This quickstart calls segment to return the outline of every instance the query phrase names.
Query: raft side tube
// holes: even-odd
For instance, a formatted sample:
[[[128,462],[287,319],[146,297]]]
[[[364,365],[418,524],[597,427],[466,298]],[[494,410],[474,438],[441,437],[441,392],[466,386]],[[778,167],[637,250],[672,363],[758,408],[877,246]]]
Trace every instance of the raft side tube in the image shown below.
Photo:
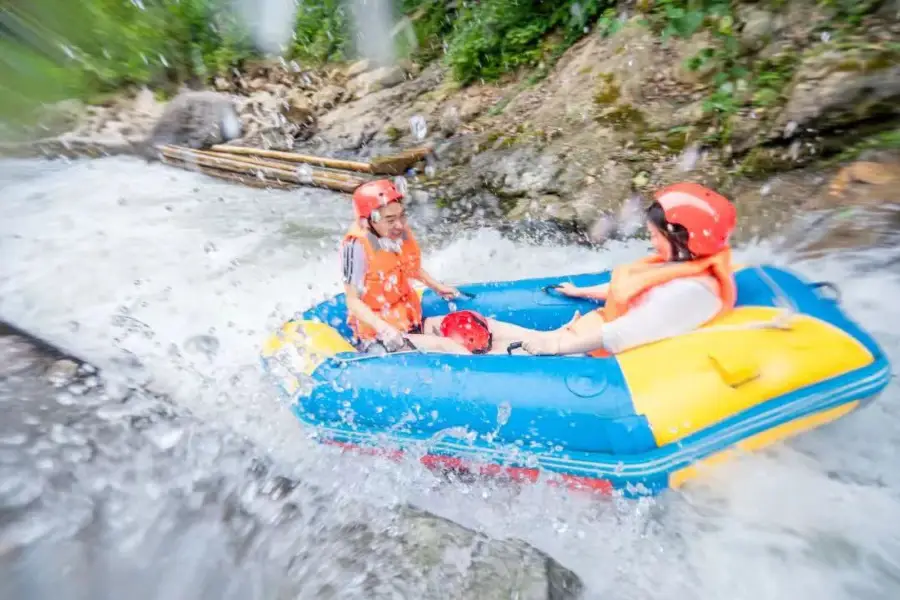
[[[656,447],[646,419],[635,414],[622,374],[615,359],[597,359],[585,357],[471,356],[406,353],[324,363],[313,376],[319,383],[307,398],[301,399],[303,421],[332,428],[351,427],[361,431],[408,435],[425,440],[453,428],[462,428],[480,436],[489,436],[497,444],[520,444],[523,448],[568,450],[593,453],[632,454]]]

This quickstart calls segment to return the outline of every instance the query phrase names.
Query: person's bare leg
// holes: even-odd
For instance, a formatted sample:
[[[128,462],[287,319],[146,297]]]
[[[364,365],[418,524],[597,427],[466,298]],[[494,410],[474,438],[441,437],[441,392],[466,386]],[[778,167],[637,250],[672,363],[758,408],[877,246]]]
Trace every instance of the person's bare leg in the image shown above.
[[[427,352],[432,352],[456,354],[472,354],[464,346],[448,338],[433,335],[421,334],[410,334],[406,336],[413,345],[419,350]]]
[[[436,317],[429,317],[424,320],[422,330],[425,335],[441,336],[440,327],[444,317],[442,316],[438,316]]]
[[[554,330],[545,331],[530,329],[509,323],[488,319],[488,323],[492,333],[494,342],[490,354],[500,354],[507,353],[509,345],[515,342],[525,342],[540,337],[560,337],[572,334],[571,326],[582,316],[576,313],[568,323]]]
[[[486,319],[492,335],[492,347],[489,354],[506,354],[508,350],[508,346],[515,342],[524,342],[549,333],[523,327],[513,324],[499,321],[492,319]]]

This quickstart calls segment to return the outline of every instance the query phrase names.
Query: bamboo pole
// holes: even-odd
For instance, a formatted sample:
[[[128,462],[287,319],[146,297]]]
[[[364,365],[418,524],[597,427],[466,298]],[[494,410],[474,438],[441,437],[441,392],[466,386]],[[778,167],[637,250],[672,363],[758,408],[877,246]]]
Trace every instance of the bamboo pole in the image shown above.
[[[213,151],[239,155],[255,156],[285,161],[295,163],[305,163],[319,166],[365,173],[373,173],[371,165],[367,163],[307,155],[295,153],[225,145],[215,145],[210,148]]]
[[[430,147],[420,148],[404,152],[397,155],[377,157],[369,163],[308,155],[296,153],[226,145],[213,145],[210,150],[217,152],[239,155],[260,157],[295,163],[306,163],[330,168],[382,175],[400,175],[417,162],[424,159],[431,151]]]
[[[249,164],[237,160],[206,156],[194,150],[162,145],[159,149],[163,156],[176,160],[250,176],[257,176],[261,173],[265,178],[302,185],[311,185],[351,194],[363,181],[335,179],[328,172],[314,171],[307,177],[303,177],[294,170],[282,168]]]
[[[299,186],[293,183],[276,180],[266,179],[261,179],[248,175],[243,175],[215,168],[191,164],[183,160],[179,160],[163,156],[161,160],[165,164],[183,169],[183,170],[194,171],[213,177],[227,181],[257,188],[272,188],[286,190],[295,189]]]
[[[197,154],[214,158],[227,159],[247,164],[251,166],[259,166],[283,169],[289,172],[296,173],[298,168],[295,163],[290,163],[269,159],[265,159],[248,156],[231,155],[226,153],[211,151],[199,151],[198,149]],[[313,172],[332,179],[343,181],[353,182],[360,186],[366,179],[342,171],[324,170],[317,170]]]

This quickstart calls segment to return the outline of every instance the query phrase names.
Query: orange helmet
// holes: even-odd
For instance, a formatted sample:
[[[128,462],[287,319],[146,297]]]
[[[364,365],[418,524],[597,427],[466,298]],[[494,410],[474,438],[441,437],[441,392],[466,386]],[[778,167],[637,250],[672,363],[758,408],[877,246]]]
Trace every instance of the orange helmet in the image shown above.
[[[390,203],[402,200],[403,196],[392,182],[386,179],[381,179],[365,183],[356,188],[353,194],[352,198],[354,210],[357,218],[369,218],[382,207]]]
[[[737,218],[735,207],[727,198],[699,184],[686,182],[681,182],[663,188],[655,194],[655,199],[663,209],[667,223],[682,225],[688,232],[687,249],[696,257],[710,256],[724,249],[728,244],[730,236],[736,226]]]
[[[487,352],[491,349],[492,341],[492,335],[487,323],[482,316],[473,311],[467,310],[452,312],[444,317],[440,326],[440,331],[442,335],[461,344],[474,354],[482,354]]]

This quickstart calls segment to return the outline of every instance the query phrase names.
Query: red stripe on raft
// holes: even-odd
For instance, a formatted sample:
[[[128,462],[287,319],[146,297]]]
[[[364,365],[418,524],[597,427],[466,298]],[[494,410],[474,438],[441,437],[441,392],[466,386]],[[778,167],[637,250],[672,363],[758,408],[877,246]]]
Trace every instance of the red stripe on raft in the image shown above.
[[[427,454],[420,458],[420,462],[431,470],[444,470],[470,472],[476,472],[480,475],[494,477],[503,476],[517,482],[535,483],[539,478],[539,469],[516,467],[511,467],[494,464],[487,464],[479,465],[476,471],[474,463],[468,463],[457,457],[443,455]],[[569,489],[574,490],[596,492],[609,495],[613,489],[612,483],[608,480],[564,474],[555,474],[559,480],[548,480],[549,485],[562,485]],[[397,450],[388,450],[323,439],[322,443],[338,447],[346,451],[350,451],[366,455],[380,456],[398,462],[403,458],[404,452]]]

